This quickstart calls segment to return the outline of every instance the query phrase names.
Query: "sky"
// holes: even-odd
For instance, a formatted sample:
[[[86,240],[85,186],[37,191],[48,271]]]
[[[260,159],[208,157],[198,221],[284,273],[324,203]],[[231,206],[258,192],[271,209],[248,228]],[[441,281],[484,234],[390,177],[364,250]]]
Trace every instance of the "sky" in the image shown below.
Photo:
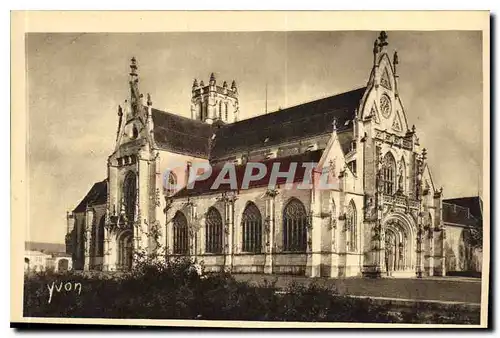
[[[28,120],[28,165],[29,223],[27,227],[27,241],[63,243],[66,230],[66,213],[76,206],[95,182],[107,178],[106,160],[113,150],[118,120],[117,108],[129,95],[128,78],[130,59],[134,55],[138,62],[141,92],[151,94],[154,107],[188,117],[190,112],[191,89],[194,77],[207,83],[211,72],[215,73],[218,82],[236,80],[239,92],[240,120],[265,113],[267,83],[267,107],[271,111],[366,86],[373,62],[372,47],[379,32],[369,31],[330,32],[120,33],[50,33],[31,33],[26,36]],[[415,124],[421,145],[428,149],[428,158],[436,187],[444,186],[444,198],[467,196],[481,194],[482,164],[482,32],[460,31],[392,32],[388,31],[389,55],[398,50],[399,91],[410,126]]]

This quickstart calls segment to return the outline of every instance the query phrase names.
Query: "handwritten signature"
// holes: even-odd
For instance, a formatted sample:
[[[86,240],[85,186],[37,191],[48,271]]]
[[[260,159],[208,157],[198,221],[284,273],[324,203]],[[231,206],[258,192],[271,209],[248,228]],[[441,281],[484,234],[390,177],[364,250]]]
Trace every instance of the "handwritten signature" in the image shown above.
[[[57,285],[54,281],[52,284],[47,284],[47,287],[49,291],[49,297],[48,302],[50,305],[53,296],[54,290],[59,293],[64,292],[68,293],[71,292],[77,293],[79,295],[81,294],[82,284],[78,282],[73,282],[67,281],[69,282],[61,282]]]

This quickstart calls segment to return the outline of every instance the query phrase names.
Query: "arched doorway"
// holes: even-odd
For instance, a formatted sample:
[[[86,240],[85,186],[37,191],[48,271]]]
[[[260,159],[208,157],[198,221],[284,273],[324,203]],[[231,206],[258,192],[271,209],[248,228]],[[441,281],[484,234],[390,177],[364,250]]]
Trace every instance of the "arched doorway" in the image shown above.
[[[385,252],[383,266],[383,271],[386,276],[397,277],[412,277],[415,275],[416,263],[416,240],[415,231],[416,227],[412,219],[405,215],[400,215],[396,214],[387,218],[384,223]]]
[[[123,271],[127,271],[132,268],[133,254],[133,235],[130,230],[126,230],[119,234],[117,239],[118,245],[118,269]]]

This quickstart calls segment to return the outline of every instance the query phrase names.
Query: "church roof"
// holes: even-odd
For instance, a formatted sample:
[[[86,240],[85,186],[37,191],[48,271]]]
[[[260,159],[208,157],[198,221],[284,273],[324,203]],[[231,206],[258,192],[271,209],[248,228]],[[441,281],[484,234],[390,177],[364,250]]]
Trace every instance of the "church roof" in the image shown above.
[[[225,125],[211,125],[192,119],[154,109],[152,111],[154,126],[154,135],[157,145],[163,149],[213,160],[220,159],[239,153],[275,146],[289,142],[326,134],[332,131],[332,124],[335,118],[339,137],[343,150],[347,153],[352,137],[351,133],[343,132],[352,130],[352,121],[355,116],[355,112],[366,89],[364,87],[336,95],[317,100]]]
[[[266,174],[262,179],[249,182],[248,188],[253,188],[265,186],[269,184],[272,168],[274,163],[279,163],[279,172],[287,172],[290,167],[291,163],[297,163],[293,183],[302,182],[307,169],[301,163],[318,163],[324,150],[316,150],[295,155],[285,157],[268,159],[260,162],[266,166]],[[232,190],[229,183],[222,183],[216,191],[211,189],[214,182],[223,168],[221,165],[220,167],[213,167],[211,174],[207,179],[194,182],[193,187],[189,189],[186,187],[176,193],[174,197],[184,197],[228,191]],[[241,187],[246,168],[245,164],[235,165],[235,169],[237,184],[237,188]],[[286,178],[282,177],[278,177],[276,181],[276,185],[281,185],[286,183]],[[226,174],[223,178],[229,178],[229,174]]]
[[[364,87],[358,89],[291,107],[226,125],[217,130],[213,146],[210,154],[210,158],[222,158],[230,154],[277,145],[296,140],[315,136],[331,132],[334,119],[336,119],[337,128],[340,132],[347,129],[352,129],[352,123],[348,122],[355,118],[355,111],[358,107],[366,88]]]
[[[155,141],[160,148],[183,154],[191,155],[203,158],[208,158],[210,153],[209,144],[209,140],[213,133],[211,126],[203,122],[158,110],[153,108],[152,113],[154,128],[153,130]]]
[[[482,220],[474,216],[468,207],[466,207],[451,203],[447,202],[451,200],[444,200],[442,204],[443,206],[442,212],[443,222],[446,223],[458,224],[466,226],[471,226],[478,227],[482,225]]]
[[[107,178],[105,180],[95,183],[92,187],[87,194],[73,211],[74,212],[85,212],[87,206],[97,205],[101,205],[106,203],[107,199]]]
[[[480,196],[473,196],[471,197],[466,197],[447,199],[443,200],[444,203],[454,204],[469,209],[471,214],[476,218],[482,220],[482,212],[483,208],[482,204],[482,200]]]

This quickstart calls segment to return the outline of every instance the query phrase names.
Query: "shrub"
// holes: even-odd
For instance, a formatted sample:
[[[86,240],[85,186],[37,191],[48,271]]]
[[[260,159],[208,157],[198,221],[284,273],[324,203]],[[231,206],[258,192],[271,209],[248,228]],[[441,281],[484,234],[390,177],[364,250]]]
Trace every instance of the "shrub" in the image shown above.
[[[199,270],[191,261],[180,259],[166,264],[151,261],[138,264],[130,274],[104,274],[94,275],[69,272],[64,274],[42,273],[25,277],[24,285],[24,315],[30,317],[81,317],[114,318],[182,319],[284,321],[329,322],[363,322],[450,323],[479,323],[479,313],[473,315],[459,307],[449,307],[445,310],[434,305],[418,304],[406,311],[397,311],[391,303],[381,304],[372,300],[341,296],[333,289],[324,288],[312,283],[306,286],[292,282],[285,290],[276,290],[274,282],[266,282],[262,287],[236,281],[229,273],[200,274]],[[49,304],[49,285],[59,285],[68,281],[82,284],[81,293],[54,290]]]

